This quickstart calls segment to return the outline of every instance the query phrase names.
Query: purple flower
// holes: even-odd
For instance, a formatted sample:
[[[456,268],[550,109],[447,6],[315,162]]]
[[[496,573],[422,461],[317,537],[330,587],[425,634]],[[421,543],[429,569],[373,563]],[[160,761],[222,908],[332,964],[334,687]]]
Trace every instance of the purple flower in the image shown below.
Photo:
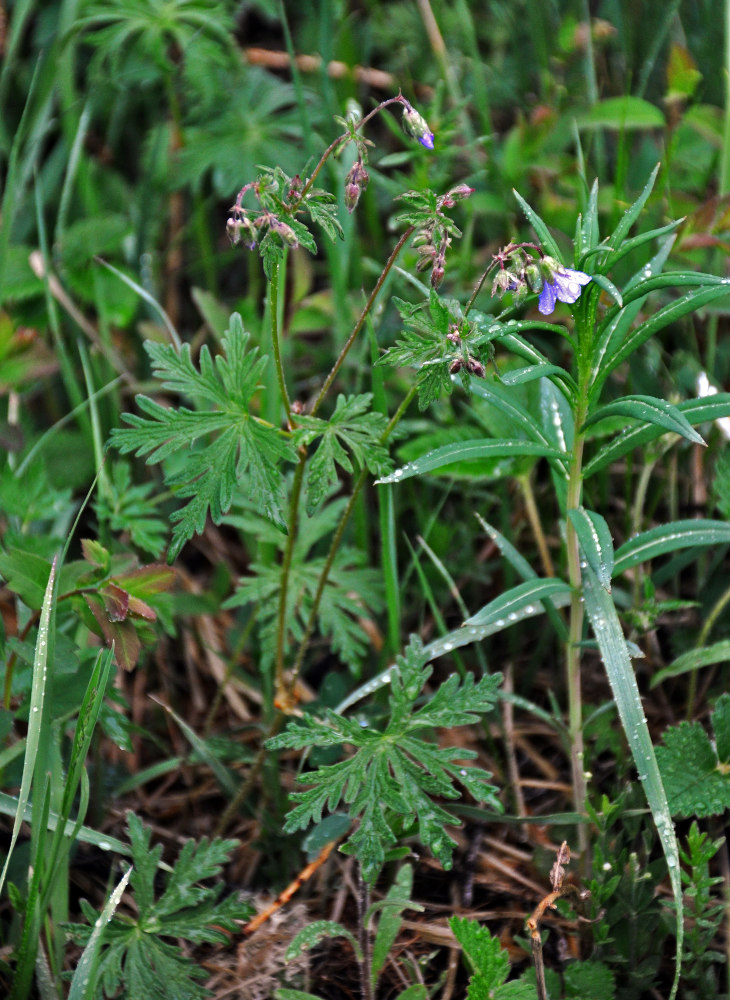
[[[431,132],[427,132],[420,136],[418,141],[426,148],[430,150],[434,150],[434,134]]]
[[[550,278],[545,277],[539,299],[538,307],[540,312],[545,315],[550,315],[553,311],[558,300],[569,304],[576,302],[580,295],[582,287],[591,281],[591,276],[581,271],[559,266],[555,269],[551,269]]]

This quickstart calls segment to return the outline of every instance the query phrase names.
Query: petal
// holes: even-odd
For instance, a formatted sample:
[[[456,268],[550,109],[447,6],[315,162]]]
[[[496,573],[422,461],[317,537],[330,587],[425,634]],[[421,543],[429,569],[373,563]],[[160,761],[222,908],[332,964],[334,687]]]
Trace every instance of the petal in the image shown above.
[[[434,150],[434,133],[428,132],[423,135],[419,137],[419,142],[426,148],[430,150]]]
[[[548,315],[552,313],[555,307],[558,291],[555,284],[545,281],[539,298],[538,307],[539,311],[544,315]]]

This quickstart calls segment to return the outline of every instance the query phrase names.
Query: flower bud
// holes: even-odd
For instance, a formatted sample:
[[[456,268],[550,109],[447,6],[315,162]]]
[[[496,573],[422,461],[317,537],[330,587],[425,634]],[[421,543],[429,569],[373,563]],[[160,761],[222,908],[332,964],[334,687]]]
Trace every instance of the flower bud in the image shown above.
[[[484,378],[486,373],[484,365],[477,359],[470,355],[467,364],[467,370],[472,374],[480,378]]]
[[[292,248],[297,248],[299,245],[298,240],[294,231],[288,224],[283,222],[273,215],[270,220],[270,228],[277,233],[285,244]]]
[[[525,266],[524,276],[530,291],[536,293],[541,291],[543,283],[543,276],[540,268],[537,264],[533,263]]]
[[[430,150],[434,150],[434,135],[431,131],[425,119],[409,104],[405,102],[403,116],[403,125],[406,132],[410,135],[415,138],[426,148]]]
[[[441,200],[442,207],[452,207],[458,202],[468,197],[476,190],[465,184],[460,184],[448,191]]]
[[[503,295],[506,291],[511,290],[514,286],[514,278],[507,270],[499,270],[494,279],[491,292],[492,296]]]
[[[449,372],[452,374],[457,374],[461,369],[463,365],[461,359],[454,359],[449,366]]]
[[[353,165],[347,175],[345,181],[345,204],[348,212],[352,213],[358,203],[361,193],[366,188],[369,181],[369,176],[363,164],[362,160],[358,158]]]

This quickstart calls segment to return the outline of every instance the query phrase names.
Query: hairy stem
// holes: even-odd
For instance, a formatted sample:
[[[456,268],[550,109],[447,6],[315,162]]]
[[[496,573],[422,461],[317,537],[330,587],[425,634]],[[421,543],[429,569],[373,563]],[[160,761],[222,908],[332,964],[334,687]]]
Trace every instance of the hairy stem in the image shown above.
[[[415,226],[409,226],[397,242],[366,302],[350,334],[326,379],[312,407],[311,414],[315,415],[338,373],[340,368],[353,344],[374,304],[375,300],[383,285],[399,254],[414,231]]]
[[[277,260],[273,266],[271,278],[269,285],[269,301],[271,332],[271,341],[278,383],[286,415],[287,425],[292,430],[291,406],[283,370],[280,343],[279,318],[279,264]]]

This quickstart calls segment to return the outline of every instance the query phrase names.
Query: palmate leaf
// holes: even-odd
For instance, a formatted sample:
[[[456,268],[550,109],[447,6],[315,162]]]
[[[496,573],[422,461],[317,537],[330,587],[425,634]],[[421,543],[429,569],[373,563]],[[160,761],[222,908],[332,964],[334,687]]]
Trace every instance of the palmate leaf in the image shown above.
[[[256,503],[261,514],[275,523],[284,524],[282,462],[295,459],[295,448],[286,434],[250,413],[250,405],[267,361],[249,346],[240,316],[234,314],[222,342],[224,353],[213,359],[205,345],[200,352],[199,369],[193,364],[188,344],[179,352],[169,345],[145,344],[154,365],[154,376],[162,381],[162,387],[195,400],[197,409],[164,407],[144,395],[136,399],[145,416],[125,413],[124,420],[131,426],[112,430],[112,443],[124,453],[133,452],[153,464],[174,455],[177,467],[166,473],[166,483],[189,503],[171,516],[175,523],[168,559],[173,560],[187,540],[203,530],[208,513],[218,524],[240,489]],[[212,404],[212,409],[201,409],[204,403]]]
[[[476,682],[470,675],[463,682],[454,674],[421,709],[415,712],[415,705],[431,672],[420,640],[413,639],[391,676],[390,717],[384,733],[358,724],[328,709],[320,719],[309,716],[290,721],[285,731],[266,742],[269,750],[348,745],[355,748],[354,756],[331,765],[326,765],[297,779],[311,788],[291,795],[296,804],[286,817],[285,832],[293,832],[321,819],[324,810],[334,811],[342,801],[347,807],[351,819],[360,823],[342,849],[357,856],[365,880],[373,883],[383,863],[386,850],[396,842],[394,823],[412,831],[446,868],[450,865],[455,844],[444,828],[459,821],[439,805],[432,797],[457,798],[456,783],[464,787],[480,801],[489,802],[493,808],[501,808],[487,772],[459,763],[473,757],[475,753],[459,748],[440,748],[421,737],[420,730],[469,723],[493,707],[501,675],[485,677]]]
[[[349,473],[353,472],[353,459],[362,468],[366,468],[376,476],[389,471],[391,463],[387,450],[380,440],[387,424],[387,419],[384,414],[371,411],[372,393],[347,397],[339,394],[334,411],[328,421],[306,415],[301,417],[298,441],[306,445],[318,440],[317,447],[309,463],[307,481],[307,513],[311,514],[338,483],[337,465]]]
[[[237,842],[232,840],[203,840],[196,844],[189,842],[185,845],[160,897],[155,898],[161,847],[150,848],[150,833],[133,814],[128,813],[128,821],[133,861],[130,883],[135,895],[136,919],[114,917],[107,923],[97,959],[103,987],[108,996],[118,995],[120,986],[125,985],[124,996],[164,1000],[201,1000],[208,993],[196,980],[206,978],[205,972],[190,961],[173,941],[182,937],[193,942],[225,942],[236,927],[235,920],[247,920],[253,911],[249,903],[240,903],[234,895],[220,901],[222,886],[218,876]],[[81,905],[90,925],[71,925],[70,930],[74,939],[83,943],[91,940],[98,915],[88,903]],[[207,879],[218,879],[217,884],[205,886],[199,883]]]

